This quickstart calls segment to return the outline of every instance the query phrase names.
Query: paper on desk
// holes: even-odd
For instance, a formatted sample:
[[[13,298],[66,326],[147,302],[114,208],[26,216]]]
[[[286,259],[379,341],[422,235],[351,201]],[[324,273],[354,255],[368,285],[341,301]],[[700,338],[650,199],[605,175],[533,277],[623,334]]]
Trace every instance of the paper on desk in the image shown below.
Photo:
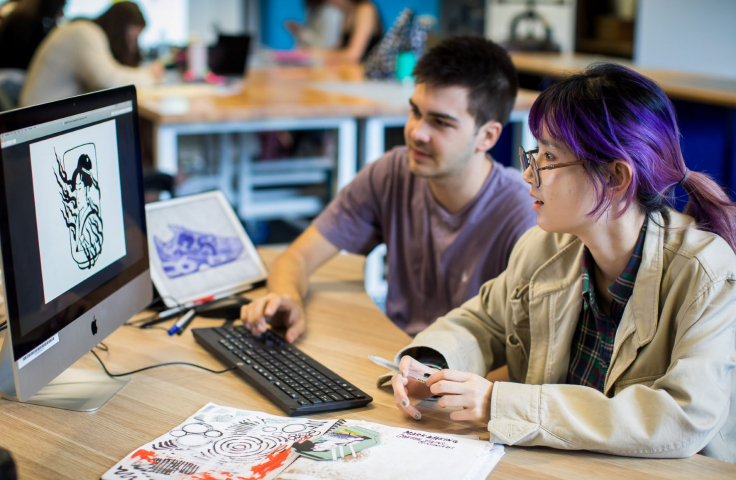
[[[455,435],[446,435],[392,427],[367,422],[347,421],[343,427],[357,426],[364,427],[380,434],[380,444],[370,449],[364,450],[352,456],[330,462],[318,462],[305,458],[299,458],[275,478],[282,480],[312,480],[323,479],[360,480],[402,479],[443,480],[449,479],[468,480],[485,479],[504,454],[503,446],[486,441],[463,438]]]
[[[135,450],[102,476],[102,480],[185,480],[212,480],[239,479],[268,480],[274,478],[298,457],[290,448],[295,441],[325,434],[334,424],[336,420],[316,420],[305,418],[293,418],[274,416],[259,412],[241,410],[209,403],[178,426],[165,434]]]

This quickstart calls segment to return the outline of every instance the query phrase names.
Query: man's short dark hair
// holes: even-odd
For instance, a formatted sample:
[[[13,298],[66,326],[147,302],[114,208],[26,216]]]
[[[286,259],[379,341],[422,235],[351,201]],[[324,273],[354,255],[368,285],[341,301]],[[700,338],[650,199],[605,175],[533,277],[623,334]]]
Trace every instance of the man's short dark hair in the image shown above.
[[[423,83],[433,87],[449,87],[456,86],[468,88],[468,111],[475,119],[476,127],[494,119],[504,125],[509,121],[519,86],[517,72],[506,50],[493,42],[480,37],[459,36],[447,39],[428,51],[417,63],[413,73],[417,84]]]

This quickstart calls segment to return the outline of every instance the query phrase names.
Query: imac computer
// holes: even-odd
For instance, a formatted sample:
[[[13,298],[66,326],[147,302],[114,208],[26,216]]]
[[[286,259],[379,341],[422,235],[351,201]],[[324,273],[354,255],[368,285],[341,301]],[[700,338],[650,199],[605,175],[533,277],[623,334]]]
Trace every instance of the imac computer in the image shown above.
[[[110,378],[101,370],[68,368],[152,301],[142,184],[142,171],[135,87],[129,86],[89,94],[0,114],[0,243],[4,292],[8,327],[0,355],[0,393],[6,399],[84,411],[96,410],[121,388],[126,382]]]

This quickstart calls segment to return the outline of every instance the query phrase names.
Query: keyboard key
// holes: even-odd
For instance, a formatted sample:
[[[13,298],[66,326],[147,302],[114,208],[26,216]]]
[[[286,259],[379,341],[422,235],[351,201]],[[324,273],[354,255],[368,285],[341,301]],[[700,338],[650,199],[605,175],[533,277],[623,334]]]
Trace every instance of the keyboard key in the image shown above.
[[[342,401],[343,399],[343,397],[335,393],[332,393],[327,395],[335,401]]]
[[[322,402],[326,403],[330,403],[333,402],[332,398],[328,397],[330,396],[322,395],[318,395],[318,398],[323,401]]]
[[[352,395],[345,391],[340,389],[336,389],[335,392],[335,393],[339,395],[348,398],[345,396],[350,395],[352,398]]]

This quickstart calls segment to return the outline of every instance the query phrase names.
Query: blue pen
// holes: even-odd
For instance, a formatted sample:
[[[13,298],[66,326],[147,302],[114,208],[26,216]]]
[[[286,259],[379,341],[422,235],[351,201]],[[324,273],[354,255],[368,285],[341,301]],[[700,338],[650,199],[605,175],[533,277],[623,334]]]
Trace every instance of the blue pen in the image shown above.
[[[174,324],[168,332],[169,337],[175,334],[181,334],[188,324],[193,318],[195,314],[195,309],[190,309]]]

